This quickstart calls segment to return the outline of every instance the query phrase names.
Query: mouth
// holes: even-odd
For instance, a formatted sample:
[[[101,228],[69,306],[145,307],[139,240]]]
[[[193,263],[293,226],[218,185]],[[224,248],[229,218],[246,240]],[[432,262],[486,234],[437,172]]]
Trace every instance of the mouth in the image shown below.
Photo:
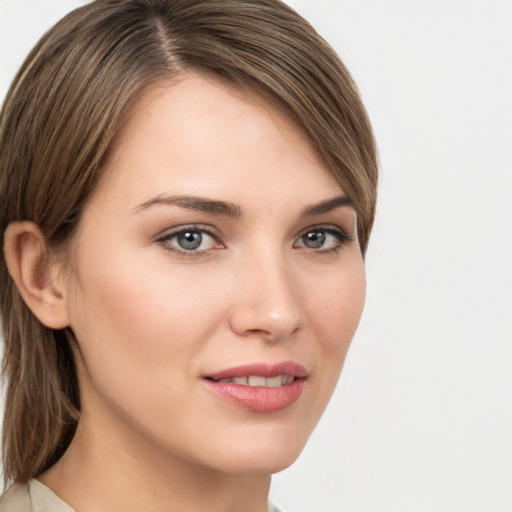
[[[260,364],[254,364],[227,369],[204,377],[204,382],[207,388],[217,396],[231,404],[250,411],[260,413],[276,412],[288,408],[298,401],[304,389],[307,378],[307,372],[303,366],[293,362],[285,362],[276,365]]]
[[[227,383],[233,383],[238,385],[256,387],[278,387],[286,385],[292,383],[295,379],[295,377],[291,375],[279,375],[272,377],[267,378],[262,376],[253,375],[249,376],[245,376],[220,379],[215,381],[222,384]]]

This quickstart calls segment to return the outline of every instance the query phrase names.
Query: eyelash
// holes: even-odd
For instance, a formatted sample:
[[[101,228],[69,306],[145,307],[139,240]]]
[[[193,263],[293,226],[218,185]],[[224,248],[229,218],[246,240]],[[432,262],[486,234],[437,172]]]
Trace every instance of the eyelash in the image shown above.
[[[309,250],[316,254],[335,254],[355,240],[355,236],[347,233],[340,228],[331,225],[327,226],[318,225],[310,227],[302,231],[297,237],[294,247]],[[167,233],[156,240],[166,252],[170,253],[177,257],[184,259],[188,259],[205,257],[211,249],[193,250],[180,249],[170,245],[170,241],[179,236],[188,232],[206,234],[214,240],[217,244],[224,245],[220,234],[216,231],[205,225],[189,225],[187,226],[181,226],[175,230]],[[302,240],[308,234],[313,232],[322,233],[333,236],[338,242],[335,247],[324,249],[321,248],[315,249],[310,248],[304,245],[297,246],[298,241]]]
[[[214,239],[217,244],[223,244],[220,234],[212,229],[211,227],[204,225],[189,225],[187,226],[181,226],[175,230],[167,233],[161,237],[157,239],[157,241],[165,251],[170,253],[177,257],[184,259],[188,259],[202,257],[206,256],[209,249],[196,251],[192,250],[180,249],[169,244],[169,241],[180,235],[188,232],[206,234],[213,239]]]
[[[306,246],[298,246],[310,250],[316,254],[337,254],[345,247],[355,240],[355,235],[346,233],[342,228],[330,225],[311,226],[305,230],[298,236],[298,240],[302,240],[307,234],[315,232],[331,235],[337,240],[337,244],[333,248],[324,249],[320,248],[316,250],[309,248]]]

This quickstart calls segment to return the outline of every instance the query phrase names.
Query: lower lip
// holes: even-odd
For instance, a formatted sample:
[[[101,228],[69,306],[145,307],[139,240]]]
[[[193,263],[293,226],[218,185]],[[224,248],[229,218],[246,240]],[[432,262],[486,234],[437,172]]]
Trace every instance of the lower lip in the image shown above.
[[[288,408],[299,400],[304,388],[305,379],[296,379],[291,383],[277,387],[256,387],[231,383],[222,383],[212,380],[205,379],[204,381],[207,388],[217,395],[239,407],[253,412],[264,413],[276,412]]]

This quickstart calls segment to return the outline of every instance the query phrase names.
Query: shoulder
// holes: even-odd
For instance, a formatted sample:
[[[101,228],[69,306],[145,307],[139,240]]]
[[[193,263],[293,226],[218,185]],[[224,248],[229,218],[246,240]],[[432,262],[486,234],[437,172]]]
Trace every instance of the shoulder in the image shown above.
[[[28,484],[13,484],[0,498],[0,512],[33,512],[33,509],[30,497]]]
[[[14,484],[0,499],[0,512],[75,512],[72,508],[64,502],[47,487],[37,480],[33,479],[27,484]]]

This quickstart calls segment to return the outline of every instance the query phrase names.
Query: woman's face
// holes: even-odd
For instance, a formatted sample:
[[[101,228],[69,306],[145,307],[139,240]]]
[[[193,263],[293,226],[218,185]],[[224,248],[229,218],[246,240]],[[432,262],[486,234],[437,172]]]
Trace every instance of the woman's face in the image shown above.
[[[185,460],[208,468],[237,473],[270,473],[288,466],[299,454],[331,396],[363,308],[365,289],[364,266],[357,239],[355,212],[336,181],[298,130],[272,107],[229,86],[191,74],[175,84],[152,89],[135,106],[120,135],[106,167],[104,180],[87,205],[70,251],[73,263],[64,283],[70,323],[78,342],[77,357],[82,397],[82,427],[93,440],[98,433],[133,454],[157,452],[171,460]]]

